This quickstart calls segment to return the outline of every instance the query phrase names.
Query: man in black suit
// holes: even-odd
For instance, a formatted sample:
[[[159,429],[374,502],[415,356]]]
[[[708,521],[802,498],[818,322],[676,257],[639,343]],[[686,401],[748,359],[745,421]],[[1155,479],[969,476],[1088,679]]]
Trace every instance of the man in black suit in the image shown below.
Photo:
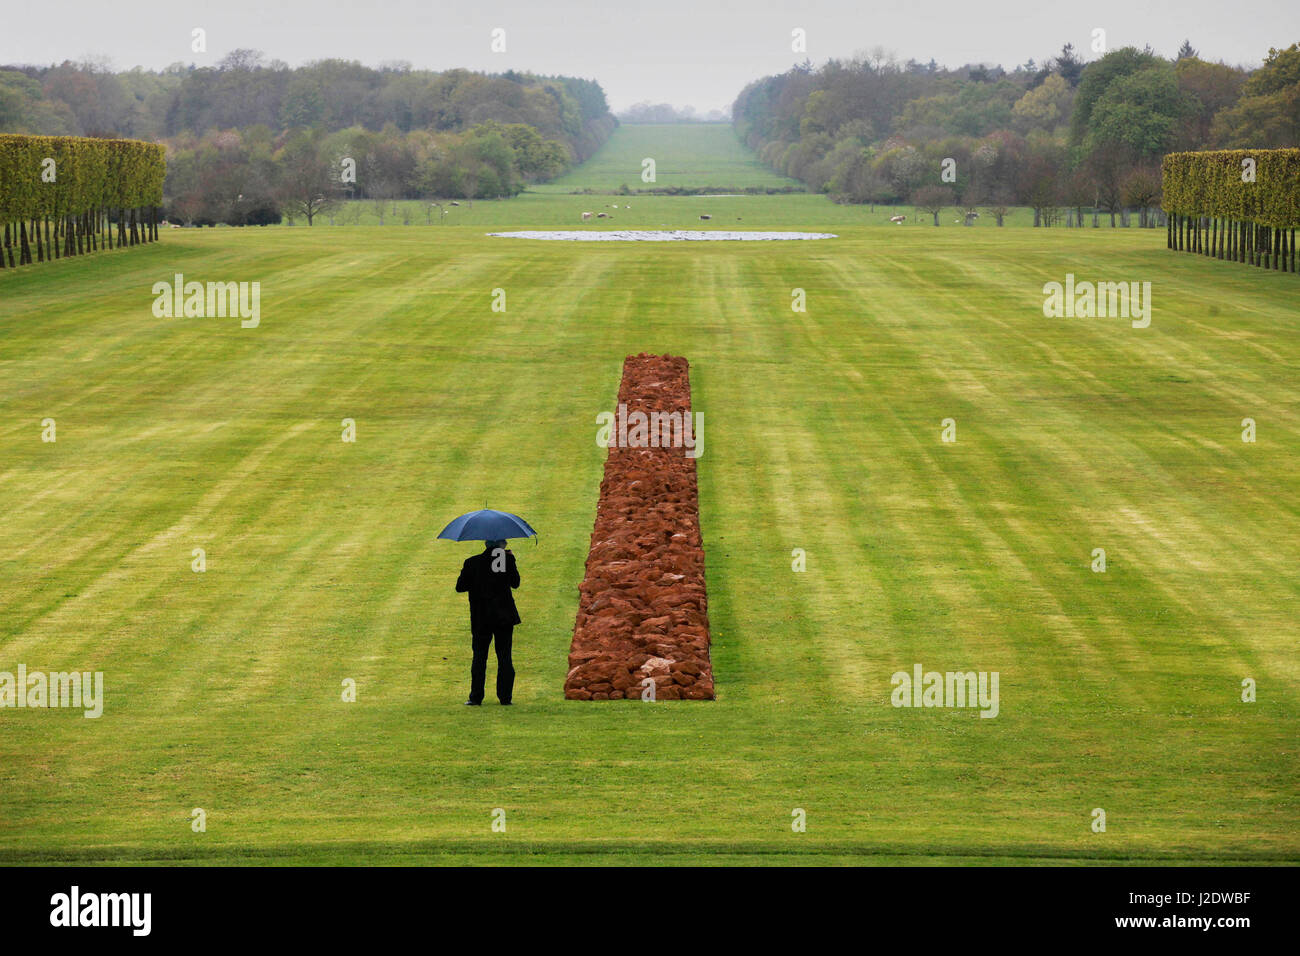
[[[496,690],[500,704],[511,705],[514,677],[511,654],[513,627],[521,622],[511,591],[521,584],[514,554],[506,549],[504,540],[486,542],[484,551],[467,559],[464,563],[456,585],[456,592],[467,592],[470,606],[473,657],[471,669],[471,690],[467,705],[480,705],[483,699],[488,650],[494,639],[498,664]]]

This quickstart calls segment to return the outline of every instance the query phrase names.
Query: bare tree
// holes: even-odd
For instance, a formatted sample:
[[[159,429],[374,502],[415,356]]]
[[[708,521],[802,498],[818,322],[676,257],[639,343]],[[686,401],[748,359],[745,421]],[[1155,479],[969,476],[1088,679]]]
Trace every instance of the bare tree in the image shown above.
[[[953,193],[946,186],[930,185],[917,189],[912,197],[913,205],[933,216],[933,226],[939,226],[939,215],[944,208],[954,203]]]
[[[317,216],[337,206],[340,200],[340,181],[331,165],[322,154],[318,137],[304,133],[293,138],[280,152],[277,158],[280,166],[280,198],[294,216],[301,215],[312,225]]]

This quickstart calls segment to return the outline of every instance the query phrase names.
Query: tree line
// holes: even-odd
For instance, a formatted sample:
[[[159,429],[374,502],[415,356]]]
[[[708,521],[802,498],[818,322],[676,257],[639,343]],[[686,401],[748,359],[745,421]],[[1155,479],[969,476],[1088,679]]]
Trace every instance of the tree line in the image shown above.
[[[201,225],[261,225],[301,219],[312,225],[316,216],[347,200],[373,200],[381,219],[386,206],[399,199],[446,199],[504,198],[518,194],[527,183],[551,179],[569,166],[573,156],[562,141],[545,139],[528,124],[503,124],[489,120],[462,132],[400,131],[391,125],[375,132],[357,126],[329,133],[317,128],[295,129],[276,137],[263,127],[212,131],[201,137],[182,135],[169,143],[166,216],[172,221]]]
[[[1300,142],[1300,44],[1270,51],[1262,67],[1253,71],[1202,60],[1187,41],[1172,61],[1148,49],[1122,48],[1085,63],[1069,43],[1043,66],[1030,61],[1008,73],[1000,67],[970,66],[949,70],[910,61],[902,66],[881,53],[848,61],[833,60],[816,69],[809,63],[749,84],[732,108],[737,133],[769,166],[841,201],[856,203],[911,203],[935,215],[945,206],[988,208],[999,221],[1011,205],[1033,207],[1036,225],[1083,224],[1086,212],[1093,222],[1137,210],[1140,225],[1156,225],[1161,185],[1161,158],[1173,150],[1293,146]]]
[[[294,68],[247,50],[236,50],[211,67],[175,65],[160,71],[114,71],[94,62],[0,68],[0,131],[91,136],[137,136],[167,143],[168,174],[165,187],[168,218],[181,222],[247,224],[279,222],[282,214],[299,214],[310,222],[317,211],[343,199],[490,198],[514,195],[528,183],[548,179],[594,153],[617,125],[598,82],[587,79],[514,72],[486,74],[464,70],[424,71],[399,62],[372,68],[353,61],[325,60]]]

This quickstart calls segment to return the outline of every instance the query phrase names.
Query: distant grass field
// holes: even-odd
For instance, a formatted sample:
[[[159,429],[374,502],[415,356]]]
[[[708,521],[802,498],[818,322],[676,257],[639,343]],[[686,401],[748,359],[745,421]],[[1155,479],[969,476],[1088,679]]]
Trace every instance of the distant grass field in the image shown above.
[[[489,230],[531,228],[580,229],[730,229],[785,227],[820,230],[852,226],[873,226],[895,230],[918,229],[934,230],[931,217],[908,206],[838,205],[817,194],[713,196],[652,196],[582,195],[530,191],[508,200],[476,201],[446,208],[445,218],[421,200],[386,201],[382,225],[385,230],[434,230],[460,226]],[[309,227],[300,219],[291,229],[321,229],[381,225],[375,202],[362,200],[334,210]],[[992,218],[982,215],[971,228],[953,222],[961,216],[957,210],[949,210],[941,219],[941,228],[966,231],[998,228]],[[1032,209],[1019,208],[1009,211],[1003,228],[1033,227]],[[612,218],[581,220],[582,212],[603,213]],[[907,215],[908,223],[893,225],[889,218],[897,214]],[[1145,230],[1163,241],[1164,230]],[[1098,231],[1110,231],[1105,216]],[[711,221],[700,220],[702,214],[711,215]]]
[[[1296,396],[1300,286],[1293,276],[1166,252],[1161,231],[878,228],[864,220],[834,225],[841,239],[793,244],[565,244],[486,238],[483,220],[448,226],[167,230],[158,245],[0,274],[0,670],[103,670],[107,686],[102,719],[70,711],[0,710],[0,863],[1183,863],[1300,861],[1298,601],[1300,594],[1300,404]],[[706,442],[699,472],[718,701],[707,703],[565,703],[561,687],[603,463],[594,416],[614,404],[622,357],[644,349],[687,355]],[[464,599],[451,588],[469,546],[434,540],[447,519],[486,504],[526,515],[542,538],[513,544],[522,570],[516,708],[465,708],[470,640]],[[890,707],[890,674],[914,666],[1000,672],[1000,715]],[[1151,328],[1116,319],[1044,319],[1041,286],[1065,274],[1153,283]],[[151,286],[181,271],[187,279],[262,282],[261,327],[226,318],[155,319]],[[846,211],[812,195],[745,199],[744,227],[824,227]],[[493,227],[542,225],[564,196],[489,205]],[[1240,702],[1242,678],[1258,681],[1258,702]],[[941,420],[956,419],[957,443],[940,442]],[[356,419],[357,443],[340,441],[342,418]],[[1242,418],[1258,422],[1258,442],[1241,442]],[[206,548],[207,572],[191,572],[192,548]],[[207,833],[191,832],[192,809],[207,810]],[[808,312],[791,312],[793,288],[807,291]],[[807,550],[807,572],[791,572],[792,549]],[[1092,549],[1106,549],[1107,572],[1090,571]],[[40,441],[45,417],[57,420],[57,443]],[[793,809],[807,810],[807,833],[791,832]],[[507,290],[507,312],[490,311],[494,288]],[[1096,807],[1107,811],[1107,832],[1089,830]],[[356,681],[357,703],[339,700],[344,679]],[[507,832],[491,831],[493,809],[506,810]]]
[[[534,188],[546,192],[586,189],[614,191],[624,184],[633,190],[660,187],[802,187],[798,181],[779,175],[760,162],[753,152],[740,142],[730,124],[623,124],[617,128],[596,155],[554,182]],[[643,161],[646,157],[655,160],[656,180],[652,183],[642,182]]]

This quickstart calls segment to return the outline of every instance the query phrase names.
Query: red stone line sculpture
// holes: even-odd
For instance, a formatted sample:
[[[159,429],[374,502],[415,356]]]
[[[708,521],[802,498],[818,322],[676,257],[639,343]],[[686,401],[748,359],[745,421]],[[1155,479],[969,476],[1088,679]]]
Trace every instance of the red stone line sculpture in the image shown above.
[[[710,659],[704,555],[699,524],[696,460],[680,442],[668,441],[669,447],[643,447],[647,432],[636,428],[637,414],[657,412],[655,437],[675,437],[666,422],[691,422],[689,364],[683,357],[643,354],[626,357],[617,401],[621,404],[609,447],[580,598],[565,685],[565,698],[576,700],[639,699],[713,699],[715,695]],[[703,449],[695,433],[696,454]]]

